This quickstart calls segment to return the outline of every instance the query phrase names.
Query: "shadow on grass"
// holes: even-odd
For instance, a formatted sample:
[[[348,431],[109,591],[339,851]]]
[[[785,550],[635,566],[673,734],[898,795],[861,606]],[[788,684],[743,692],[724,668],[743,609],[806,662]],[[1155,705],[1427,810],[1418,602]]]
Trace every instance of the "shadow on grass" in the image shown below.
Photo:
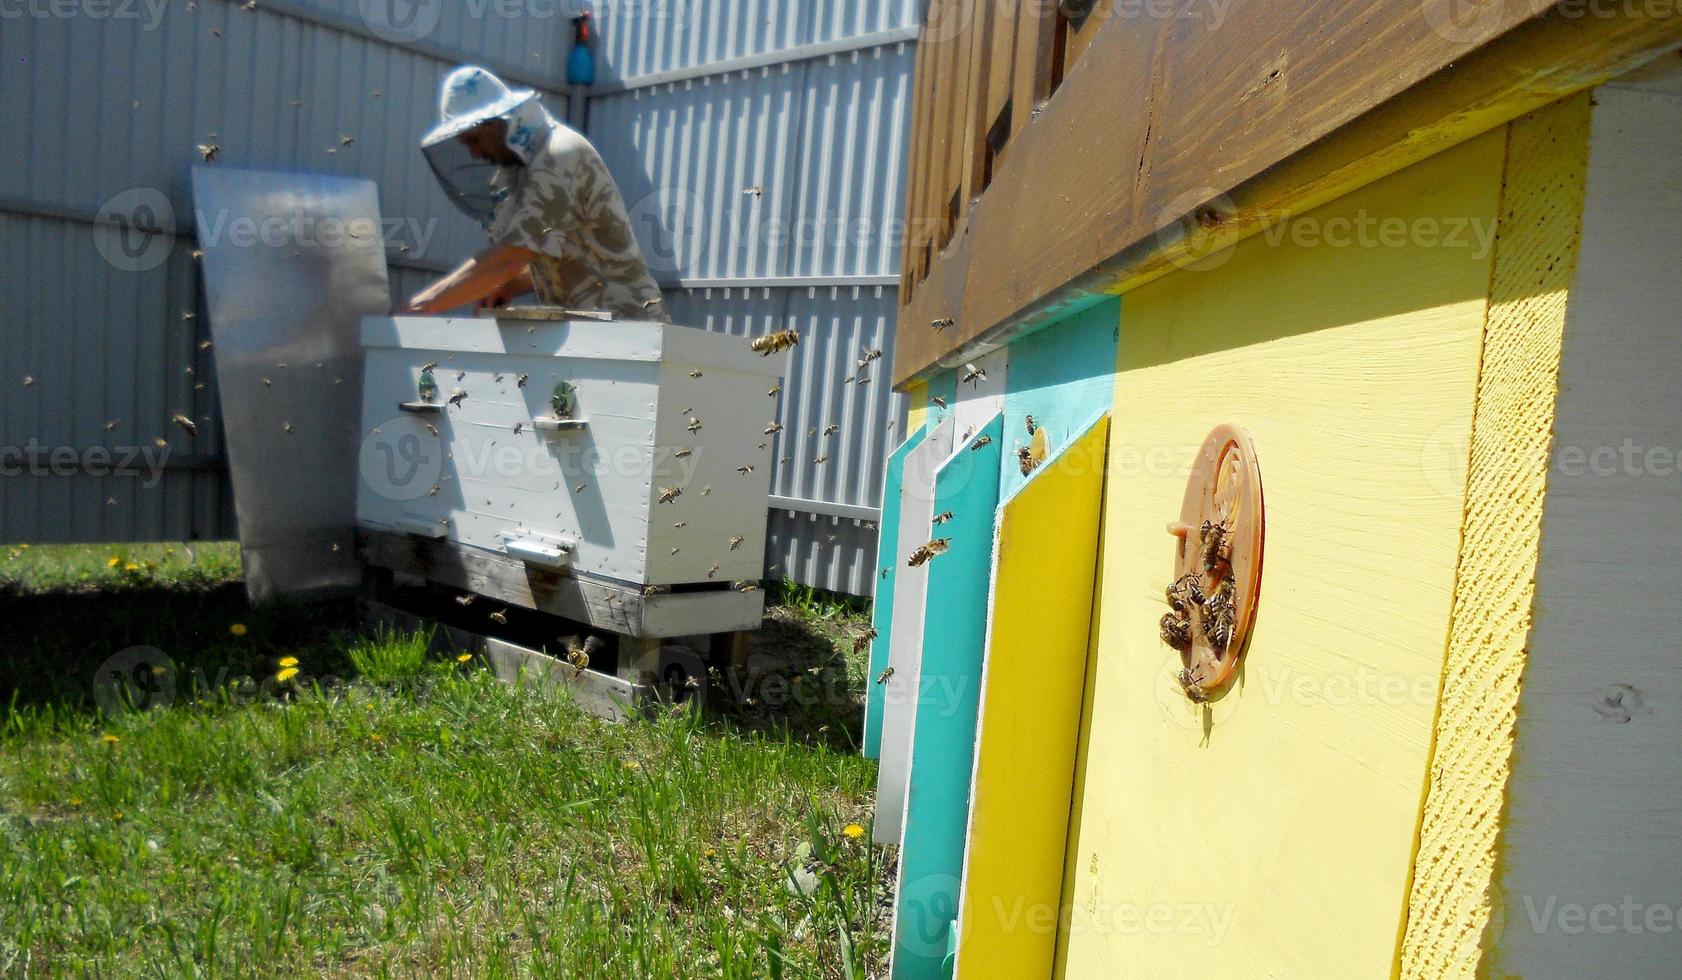
[[[218,689],[240,678],[262,679],[274,675],[280,657],[296,656],[305,670],[313,676],[347,676],[350,668],[335,634],[355,624],[350,602],[308,607],[250,607],[240,584],[205,586],[141,584],[121,589],[29,592],[0,588],[0,716],[12,709],[47,708],[92,715],[99,710],[101,694],[111,692],[113,671],[131,675],[140,697],[179,702]],[[165,683],[149,682],[139,666],[157,666],[155,653],[123,654],[135,648],[152,648],[166,656],[172,669]]]

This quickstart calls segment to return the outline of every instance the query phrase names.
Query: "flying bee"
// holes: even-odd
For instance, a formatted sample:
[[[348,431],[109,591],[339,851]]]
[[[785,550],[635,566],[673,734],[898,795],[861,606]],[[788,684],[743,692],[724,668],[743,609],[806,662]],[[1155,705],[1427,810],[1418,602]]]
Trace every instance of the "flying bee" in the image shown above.
[[[908,560],[908,566],[917,567],[948,551],[950,546],[950,539],[934,539],[913,551]]]
[[[574,487],[574,493],[583,493],[587,484],[581,483]]]
[[[1171,612],[1163,615],[1160,621],[1160,636],[1163,642],[1174,649],[1182,651],[1189,650],[1192,644],[1191,627],[1190,622]]]
[[[448,400],[449,405],[459,408],[463,401],[467,400],[468,394],[464,389],[458,389]]]
[[[172,422],[181,428],[190,436],[196,438],[197,432],[197,426],[191,419],[184,415],[177,414],[172,418]]]
[[[659,500],[661,504],[674,502],[683,492],[681,488],[675,487],[670,488],[663,488]]]
[[[674,556],[680,552],[680,548],[676,547],[672,547],[670,550],[670,554]]]
[[[960,383],[968,382],[972,383],[972,387],[977,386],[981,382],[987,381],[987,372],[972,363],[966,363],[964,366],[964,374],[960,379]]]
[[[828,458],[827,453],[814,458],[814,465],[821,465],[827,462]]]
[[[698,369],[689,372],[689,377],[697,379],[703,377],[703,372]]]
[[[744,475],[749,475],[754,471],[754,467],[750,463],[737,467],[738,472]]]
[[[427,496],[432,497],[436,497],[441,491],[441,485],[433,485],[427,492]]]
[[[866,627],[854,640],[853,648],[855,653],[862,653],[878,635],[875,627]]]
[[[658,585],[649,585],[644,588],[643,593],[646,596],[653,596],[663,594],[669,591],[669,587]]]
[[[689,432],[696,433],[702,430],[703,426],[700,420],[692,417],[686,427]]]
[[[208,163],[215,162],[221,150],[220,145],[211,143],[197,145],[197,149],[204,161]]]
[[[502,610],[490,613],[489,618],[500,625],[506,625],[508,621],[506,614],[506,608]]]
[[[744,543],[745,538],[741,536],[732,536],[728,541],[730,551],[736,551]]]
[[[1214,569],[1222,561],[1230,558],[1230,547],[1226,541],[1229,528],[1225,521],[1206,521],[1201,525],[1202,559],[1205,568]]]
[[[466,594],[454,598],[459,605],[465,607],[470,605],[476,600],[477,596],[472,594]]]
[[[933,525],[938,526],[948,522],[953,519],[954,513],[950,511],[932,517],[932,521]]]
[[[740,582],[735,585],[736,590],[744,594],[750,594],[758,591],[759,587],[756,583],[748,582]]]
[[[1021,474],[1025,477],[1030,475],[1039,465],[1029,447],[1020,447],[1016,453]]]
[[[701,491],[701,496],[710,496],[712,489],[710,485],[703,487]]]
[[[784,426],[780,423],[772,422],[764,429],[764,434],[770,435],[775,434],[783,430]]]
[[[513,428],[513,432],[516,436],[522,434],[524,427],[524,422],[516,422]]]
[[[932,320],[929,326],[936,331],[941,331],[952,327],[955,323],[954,319],[949,317],[945,317]]]
[[[423,365],[421,369],[421,374],[431,373],[437,370],[438,366],[438,362],[430,362]]]
[[[838,424],[831,424],[823,430],[823,435],[826,437],[831,436],[839,432],[840,428]]]
[[[681,459],[690,457],[693,453],[693,449],[689,448],[686,448],[675,451],[675,458]]]
[[[517,387],[524,388],[529,380],[529,374],[525,373],[518,374],[516,379]]]
[[[771,397],[774,397],[780,393],[782,389],[781,384],[777,384],[768,389],[767,395]]]
[[[857,385],[861,386],[867,385],[871,383],[871,379],[867,377],[862,377],[864,378],[859,378],[856,382]]]
[[[431,435],[436,437],[439,436],[439,430],[436,425],[429,423],[424,423]]]
[[[969,447],[972,452],[976,451],[992,443],[992,438],[987,435],[983,435],[978,439]]]
[[[287,434],[291,434],[295,431],[293,426],[289,421],[285,421],[282,426],[283,432]]]
[[[1037,424],[1035,418],[1031,414],[1025,416],[1025,424],[1028,435],[1033,436],[1037,430]]]
[[[942,409],[948,408],[948,404],[947,400],[939,396],[934,396],[930,399],[933,404]]]
[[[714,576],[719,572],[721,567],[720,564],[715,562],[709,569],[707,574],[709,578]]]
[[[687,527],[687,521],[680,521],[673,524],[674,529],[681,529]]]
[[[750,344],[750,349],[762,356],[768,356],[773,353],[791,349],[799,343],[799,336],[797,332],[792,330],[784,330],[754,339]]]
[[[887,683],[894,675],[895,669],[890,666],[883,671],[876,679],[876,684],[883,685]]]
[[[877,348],[863,350],[863,356],[859,362],[860,366],[870,363],[881,358],[883,353],[881,349]]]

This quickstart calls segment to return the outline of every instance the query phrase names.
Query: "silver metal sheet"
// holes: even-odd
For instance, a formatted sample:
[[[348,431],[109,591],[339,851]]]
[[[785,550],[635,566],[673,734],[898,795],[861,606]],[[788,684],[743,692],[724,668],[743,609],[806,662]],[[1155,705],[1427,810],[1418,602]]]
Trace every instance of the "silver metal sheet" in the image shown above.
[[[362,369],[361,318],[388,312],[390,299],[376,184],[364,179],[200,166],[193,170],[195,209],[226,440],[249,596],[257,603],[283,597],[307,598],[354,590],[362,573],[353,551]]]

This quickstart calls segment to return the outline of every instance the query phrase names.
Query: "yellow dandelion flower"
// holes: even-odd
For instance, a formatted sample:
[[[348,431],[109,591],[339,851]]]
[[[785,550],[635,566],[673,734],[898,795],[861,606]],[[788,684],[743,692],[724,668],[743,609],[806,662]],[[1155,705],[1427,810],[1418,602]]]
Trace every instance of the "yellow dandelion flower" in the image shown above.
[[[29,550],[31,546],[29,543],[24,543],[19,546],[22,550]]]
[[[107,733],[101,735],[101,741],[108,745],[116,745],[120,740],[119,736]]]
[[[369,738],[372,741],[378,743],[384,741],[384,735],[377,733],[370,733]]]
[[[865,829],[860,825],[856,823],[849,823],[843,830],[843,834],[850,839],[858,839],[864,835]]]
[[[116,568],[122,564],[121,557],[113,556],[106,561],[109,568]]]
[[[80,798],[72,798],[68,801],[70,806],[75,807],[81,807],[84,801]]]
[[[279,667],[284,668],[297,667],[300,662],[297,657],[291,656],[281,657],[278,663]]]
[[[712,858],[716,856],[717,852],[715,848],[708,847],[704,850],[703,855],[707,858]]]
[[[640,763],[636,761],[627,761],[623,763],[623,767],[628,770],[635,770],[640,769]]]
[[[128,573],[135,573],[140,571],[140,566],[132,561],[124,565],[124,571]]]
[[[456,657],[457,662],[465,664],[473,659],[473,655],[470,653],[464,653]]]
[[[296,677],[299,673],[298,667],[288,667],[281,670],[275,675],[278,682],[284,683]]]
[[[245,624],[241,623],[234,623],[229,627],[229,631],[233,636],[240,637],[247,635],[248,630]]]

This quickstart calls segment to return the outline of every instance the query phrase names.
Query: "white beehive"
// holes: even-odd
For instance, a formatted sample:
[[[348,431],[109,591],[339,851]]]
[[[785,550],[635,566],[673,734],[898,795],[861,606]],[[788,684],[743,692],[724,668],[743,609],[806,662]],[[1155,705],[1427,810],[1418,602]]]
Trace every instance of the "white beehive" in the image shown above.
[[[787,354],[760,357],[743,338],[662,323],[405,317],[366,319],[362,327],[366,359],[357,515],[362,528],[447,541],[584,579],[637,586],[720,585],[763,578],[772,438],[765,433],[777,402],[766,394],[786,369]],[[562,383],[570,387],[574,402],[558,413],[553,400]],[[423,369],[429,368],[436,392],[422,392]]]

